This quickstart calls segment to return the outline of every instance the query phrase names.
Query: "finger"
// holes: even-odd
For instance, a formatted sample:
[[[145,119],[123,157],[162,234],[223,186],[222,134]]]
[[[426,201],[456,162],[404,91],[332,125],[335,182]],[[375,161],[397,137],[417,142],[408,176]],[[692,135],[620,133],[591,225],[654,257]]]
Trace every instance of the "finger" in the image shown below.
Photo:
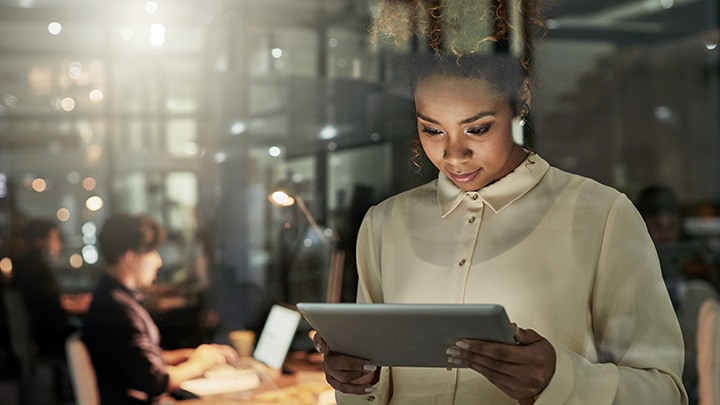
[[[472,340],[460,340],[447,351],[449,355],[451,351],[454,353],[460,352],[455,356],[465,360],[476,361],[475,356],[481,356],[489,361],[492,360],[500,364],[494,367],[498,367],[507,363],[514,364],[522,363],[521,351],[519,346],[486,341]]]
[[[320,334],[316,333],[314,333],[312,338],[314,347],[315,348],[317,352],[325,354],[327,350],[327,344]]]
[[[540,336],[537,332],[532,329],[527,329],[517,328],[515,335],[519,345],[527,345],[535,343],[544,339]]]
[[[326,374],[326,381],[335,389],[342,392],[350,394],[354,394],[358,395],[371,393],[374,389],[371,384],[366,384],[359,382],[361,380],[357,380],[350,382],[344,382],[340,380],[329,374]]]
[[[321,366],[326,375],[343,384],[364,385],[369,385],[376,382],[376,374],[379,370],[376,366],[365,362],[354,361],[361,359],[356,359],[345,356],[334,356],[330,355],[322,362]]]

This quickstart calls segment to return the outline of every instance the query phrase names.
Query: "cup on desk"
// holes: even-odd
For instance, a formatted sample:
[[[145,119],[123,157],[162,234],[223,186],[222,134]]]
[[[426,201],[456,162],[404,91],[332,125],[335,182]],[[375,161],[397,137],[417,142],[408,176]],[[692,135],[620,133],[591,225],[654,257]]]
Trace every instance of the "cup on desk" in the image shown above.
[[[240,357],[251,357],[255,342],[255,333],[250,330],[236,330],[229,332],[229,338],[232,345],[238,353]]]

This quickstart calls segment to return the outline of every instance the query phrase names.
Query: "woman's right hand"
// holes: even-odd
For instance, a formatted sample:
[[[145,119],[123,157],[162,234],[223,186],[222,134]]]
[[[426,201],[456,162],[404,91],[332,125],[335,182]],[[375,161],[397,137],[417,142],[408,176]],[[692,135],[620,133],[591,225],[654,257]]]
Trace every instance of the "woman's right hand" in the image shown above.
[[[323,355],[322,368],[326,376],[326,380],[333,388],[344,393],[353,394],[367,394],[373,392],[373,385],[378,382],[380,375],[380,368],[370,363],[366,360],[346,355],[341,353],[333,352],[319,334],[313,333],[312,338],[315,349]]]

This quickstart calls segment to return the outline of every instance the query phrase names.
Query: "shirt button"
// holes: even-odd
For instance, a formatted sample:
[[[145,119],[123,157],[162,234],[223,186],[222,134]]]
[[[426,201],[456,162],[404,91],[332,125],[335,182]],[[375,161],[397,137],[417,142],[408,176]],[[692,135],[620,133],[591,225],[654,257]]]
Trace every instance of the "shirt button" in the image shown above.
[[[366,398],[368,402],[371,402],[375,400],[375,396],[371,395]]]
[[[465,265],[466,261],[465,259],[461,259],[459,262],[459,266],[461,266],[461,267]]]
[[[473,193],[472,195],[471,193],[471,199],[473,200],[477,200],[479,197],[477,193]]]
[[[471,224],[473,224],[475,222],[476,218],[477,217],[474,216],[470,217],[468,222]]]

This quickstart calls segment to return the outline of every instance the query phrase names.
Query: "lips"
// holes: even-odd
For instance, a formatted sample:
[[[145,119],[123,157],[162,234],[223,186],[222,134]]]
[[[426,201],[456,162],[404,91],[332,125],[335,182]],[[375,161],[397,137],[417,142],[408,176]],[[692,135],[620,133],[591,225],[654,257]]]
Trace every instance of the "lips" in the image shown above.
[[[474,179],[478,173],[480,171],[478,170],[472,172],[458,173],[451,173],[453,172],[448,173],[448,176],[456,183],[465,183],[470,181]]]

